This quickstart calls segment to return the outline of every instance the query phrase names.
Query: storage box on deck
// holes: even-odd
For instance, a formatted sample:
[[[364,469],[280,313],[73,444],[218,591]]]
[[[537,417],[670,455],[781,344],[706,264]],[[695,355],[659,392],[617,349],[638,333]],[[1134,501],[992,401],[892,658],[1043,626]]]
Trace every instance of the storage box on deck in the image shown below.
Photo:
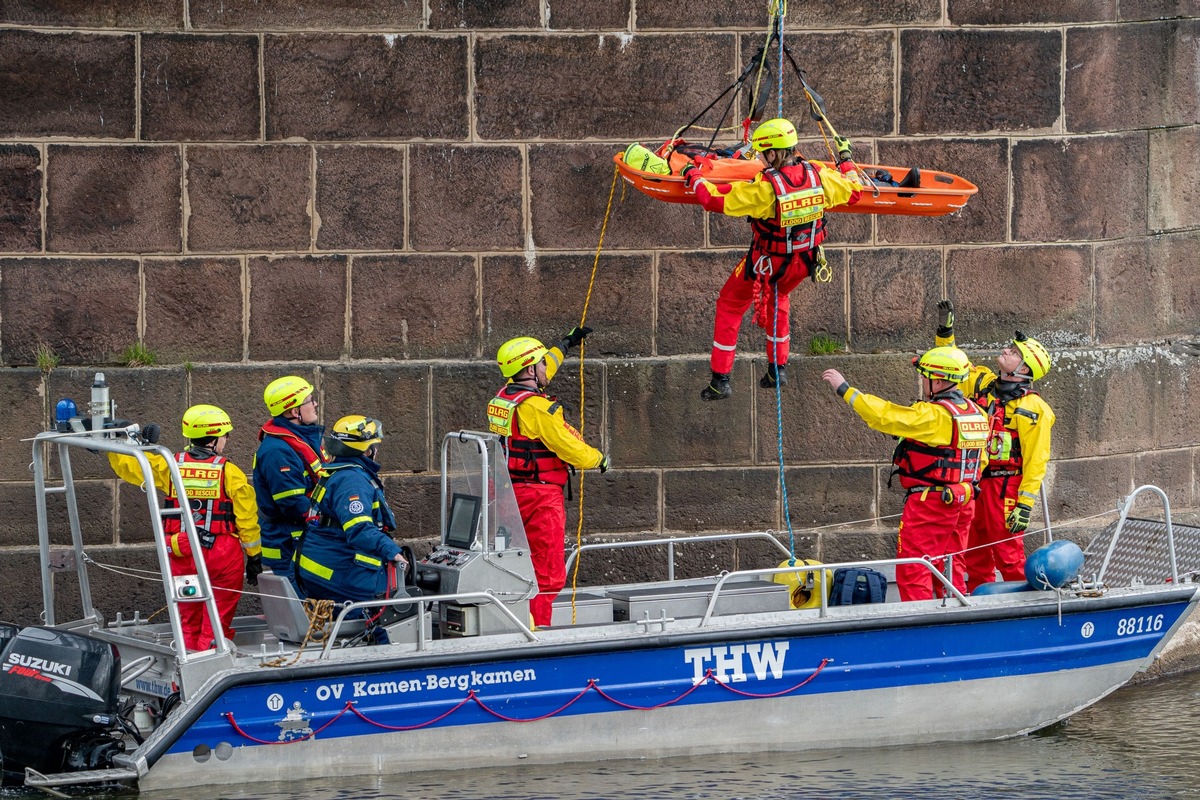
[[[618,621],[641,620],[645,618],[656,619],[665,615],[669,618],[702,617],[707,609],[714,584],[705,586],[688,585],[609,590],[609,595],[612,599],[614,618]],[[719,595],[715,611],[718,615],[789,610],[789,592],[786,586],[766,581],[754,580],[725,584]]]
[[[614,619],[614,604],[612,599],[601,595],[579,592],[575,594],[574,615],[574,623],[572,619],[572,608],[571,591],[567,590],[557,596],[552,607],[551,626],[585,625],[611,623]]]

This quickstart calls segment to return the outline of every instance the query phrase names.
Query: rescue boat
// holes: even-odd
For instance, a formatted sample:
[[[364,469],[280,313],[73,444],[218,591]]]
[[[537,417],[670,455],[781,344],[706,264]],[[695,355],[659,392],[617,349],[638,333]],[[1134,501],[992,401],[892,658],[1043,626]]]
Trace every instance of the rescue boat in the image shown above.
[[[1090,548],[1080,576],[983,596],[962,596],[935,563],[914,559],[819,565],[796,561],[777,534],[765,531],[587,545],[570,557],[602,558],[605,547],[666,548],[666,581],[590,586],[558,597],[551,627],[530,629],[527,608],[537,586],[500,441],[493,435],[460,430],[446,435],[441,448],[441,543],[419,563],[406,595],[340,607],[332,619],[307,617],[289,581],[265,572],[259,586],[264,614],[236,619],[237,636],[198,653],[181,648],[180,608],[199,603],[219,630],[212,588],[202,559],[194,576],[171,576],[162,528],[163,514],[147,456],[167,449],[140,441],[140,426],[96,415],[90,428],[75,422],[32,438],[44,608],[39,626],[0,626],[0,757],[8,782],[53,791],[69,787],[162,790],[361,774],[720,752],[862,747],[1017,736],[1057,722],[1104,697],[1151,664],[1197,603],[1199,587],[1175,565],[1177,539],[1200,543],[1200,529],[1172,526],[1165,494],[1150,486],[1129,497],[1119,518]],[[88,449],[132,456],[141,467],[167,616],[161,623],[136,610],[105,620],[95,606],[88,574],[130,565],[99,564],[86,552],[71,461]],[[838,573],[891,570],[897,563],[921,563],[947,599],[899,603],[892,587],[874,602],[839,604]],[[768,542],[784,561],[674,580],[671,553],[681,542],[698,549],[733,539]],[[1128,520],[1134,499],[1145,491],[1163,496],[1164,522]],[[389,644],[370,644],[356,611],[380,608]],[[796,719],[837,719],[816,737]],[[50,499],[66,504],[66,514],[48,514]],[[167,458],[177,490],[183,488],[174,459]],[[77,619],[59,619],[62,608],[80,608]],[[182,515],[186,536],[197,535],[190,515]],[[58,596],[66,585],[78,590],[76,598]]]
[[[920,216],[941,216],[959,211],[978,190],[977,186],[964,178],[947,172],[909,167],[867,164],[860,165],[860,179],[864,184],[864,192],[856,204],[831,207],[829,212]],[[624,181],[646,195],[665,202],[686,204],[699,202],[678,173],[692,158],[664,145],[658,149],[657,154],[668,159],[672,174],[660,174],[639,170],[625,162],[624,153],[614,154],[613,159]],[[737,157],[700,158],[697,163],[705,179],[717,185],[752,181],[764,166],[757,159]],[[833,168],[833,163],[814,159],[812,163]]]

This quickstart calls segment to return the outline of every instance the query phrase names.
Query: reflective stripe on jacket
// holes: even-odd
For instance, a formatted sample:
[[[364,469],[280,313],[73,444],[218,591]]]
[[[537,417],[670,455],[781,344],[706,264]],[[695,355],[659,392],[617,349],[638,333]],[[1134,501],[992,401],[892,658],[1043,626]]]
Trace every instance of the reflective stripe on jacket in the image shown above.
[[[379,466],[365,457],[337,459],[325,466],[327,474],[313,491],[320,516],[311,524],[297,547],[297,577],[306,593],[342,600],[370,599],[384,592],[387,587],[386,567],[401,550],[387,533],[395,529],[396,522],[383,494],[383,488],[375,473]]]

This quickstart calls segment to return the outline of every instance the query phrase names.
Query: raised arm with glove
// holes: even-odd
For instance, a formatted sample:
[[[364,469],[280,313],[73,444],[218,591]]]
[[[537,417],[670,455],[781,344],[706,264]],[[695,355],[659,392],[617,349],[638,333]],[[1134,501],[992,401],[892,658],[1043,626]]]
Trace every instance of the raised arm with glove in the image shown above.
[[[841,136],[834,136],[834,142],[837,152],[837,164],[840,165],[845,162],[853,160],[852,144],[848,138]]]
[[[952,300],[944,299],[938,302],[936,306],[938,317],[938,323],[937,336],[940,338],[948,338],[953,337],[954,311]]]
[[[566,355],[571,348],[579,346],[587,336],[592,332],[592,328],[585,326],[575,326],[561,339],[560,348]]]

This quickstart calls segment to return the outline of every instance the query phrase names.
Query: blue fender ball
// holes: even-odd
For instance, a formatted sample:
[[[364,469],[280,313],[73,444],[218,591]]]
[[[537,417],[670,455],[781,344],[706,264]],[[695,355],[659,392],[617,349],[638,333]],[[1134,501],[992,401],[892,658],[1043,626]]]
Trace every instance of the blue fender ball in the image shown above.
[[[1067,585],[1077,577],[1084,561],[1084,555],[1079,546],[1072,542],[1064,540],[1057,540],[1038,549],[1027,558],[1025,566],[1025,574],[1028,585],[1033,589],[1061,588]]]

